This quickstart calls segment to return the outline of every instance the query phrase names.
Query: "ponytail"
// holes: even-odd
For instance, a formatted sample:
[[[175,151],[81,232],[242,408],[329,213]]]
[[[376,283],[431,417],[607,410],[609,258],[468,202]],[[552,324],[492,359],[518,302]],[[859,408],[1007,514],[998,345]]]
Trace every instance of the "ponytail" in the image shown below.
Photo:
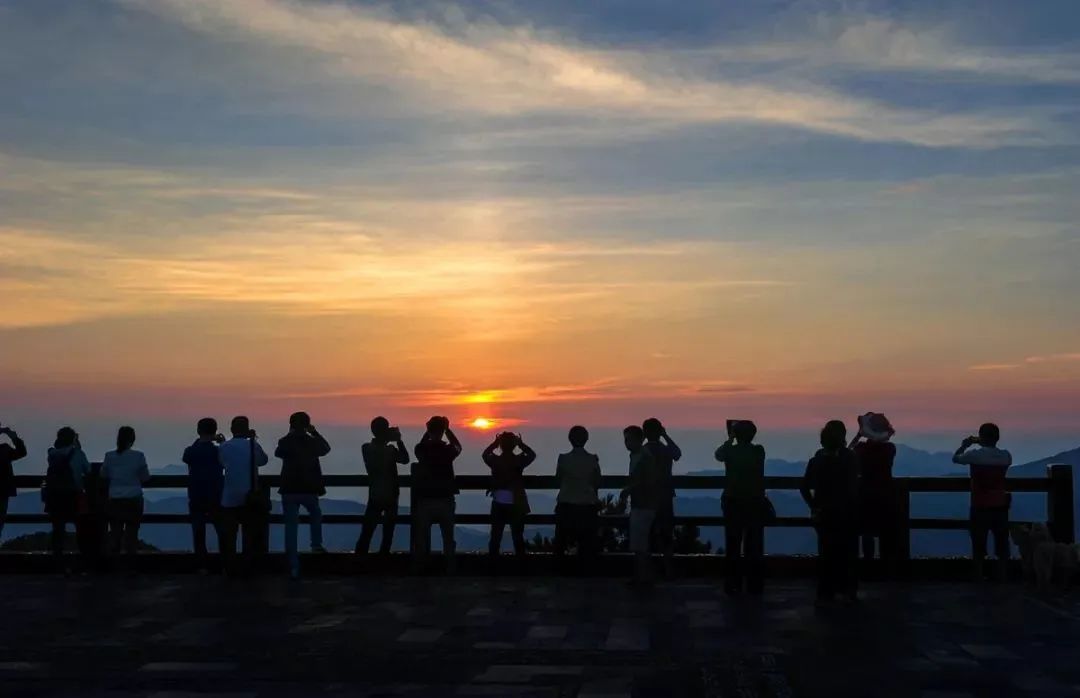
[[[130,449],[135,442],[136,437],[135,430],[129,426],[122,426],[118,431],[116,443],[117,445],[117,453],[122,453]]]

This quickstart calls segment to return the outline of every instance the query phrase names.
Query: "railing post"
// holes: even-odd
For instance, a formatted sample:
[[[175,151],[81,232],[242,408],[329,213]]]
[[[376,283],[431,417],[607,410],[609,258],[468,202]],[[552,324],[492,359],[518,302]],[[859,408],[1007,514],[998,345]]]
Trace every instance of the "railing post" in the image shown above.
[[[1073,474],[1071,465],[1065,464],[1052,464],[1047,466],[1047,473],[1050,482],[1047,497],[1048,526],[1053,539],[1059,543],[1073,543],[1075,539],[1075,522]]]
[[[911,538],[910,485],[907,478],[898,478],[893,481],[895,485],[897,528],[896,535],[897,557],[900,568],[899,572],[906,572],[911,556]]]
[[[410,560],[415,560],[417,535],[416,537],[416,500],[415,493],[416,473],[416,462],[411,462],[409,468],[410,475],[409,498],[410,515],[409,536],[409,550]]]

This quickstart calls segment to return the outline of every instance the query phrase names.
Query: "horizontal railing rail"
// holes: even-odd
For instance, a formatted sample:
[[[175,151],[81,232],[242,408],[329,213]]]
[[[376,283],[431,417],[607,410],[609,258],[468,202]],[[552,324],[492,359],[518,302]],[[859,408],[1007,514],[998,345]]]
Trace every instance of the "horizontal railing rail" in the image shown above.
[[[1055,464],[1047,467],[1047,477],[1020,477],[1007,479],[1007,489],[1014,493],[1042,493],[1047,495],[1048,523],[1057,540],[1068,543],[1074,540],[1073,480],[1071,465]],[[910,495],[914,493],[959,493],[971,491],[971,480],[966,477],[899,477],[894,480],[898,501],[897,519],[905,530],[966,530],[969,525],[966,518],[910,517]],[[728,479],[723,475],[679,475],[672,478],[676,491],[723,491]],[[326,475],[323,480],[327,488],[366,488],[369,484],[369,476],[359,475]],[[189,478],[185,475],[153,475],[145,489],[185,489]],[[719,511],[717,515],[675,516],[675,524],[705,527],[720,527],[726,523]],[[492,478],[487,475],[458,475],[455,482],[461,491],[487,491]],[[766,490],[799,490],[803,478],[793,476],[766,476],[765,481]],[[529,475],[525,477],[525,488],[530,491],[558,490],[557,477],[549,475]],[[191,521],[187,514],[146,513],[143,518],[144,524],[183,524]],[[43,513],[10,513],[6,519],[9,524],[48,524],[48,514]],[[810,527],[814,524],[809,516],[781,516],[769,525],[782,528]],[[361,524],[364,514],[326,513],[322,521],[327,524]],[[490,525],[491,517],[488,513],[459,513],[455,522],[464,525]],[[16,488],[23,490],[40,489],[42,476],[18,475],[15,479]],[[606,475],[601,478],[601,490],[618,490],[627,484],[628,476]],[[555,514],[534,513],[526,517],[529,525],[555,525]],[[626,526],[626,516],[602,516],[605,525]],[[279,487],[280,476],[268,475],[260,479],[271,488]],[[398,482],[403,489],[408,489],[413,481],[411,475],[401,475]],[[400,525],[411,524],[411,515],[404,511],[397,519]],[[268,520],[274,524],[282,523],[281,514],[274,514]],[[407,507],[407,498],[401,503]]]

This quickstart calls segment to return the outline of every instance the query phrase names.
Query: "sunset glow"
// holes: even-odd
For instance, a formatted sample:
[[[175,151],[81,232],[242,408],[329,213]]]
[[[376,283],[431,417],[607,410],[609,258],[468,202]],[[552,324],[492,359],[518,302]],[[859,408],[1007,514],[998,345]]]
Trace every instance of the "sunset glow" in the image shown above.
[[[658,14],[640,2],[614,13],[605,4],[495,3],[365,3],[352,0],[89,0],[78,3],[6,3],[0,14],[0,88],[23,99],[0,100],[0,336],[5,404],[47,419],[181,417],[234,412],[280,419],[301,408],[325,421],[366,425],[375,413],[415,426],[440,413],[471,429],[580,424],[620,427],[654,413],[682,427],[720,428],[731,415],[775,427],[811,429],[827,418],[883,409],[900,428],[965,429],[989,419],[1033,429],[1075,429],[1080,422],[1080,196],[1080,50],[1075,43],[1076,9],[1063,20],[1030,4],[988,0],[993,8],[965,13],[924,0],[906,3],[673,3]]]

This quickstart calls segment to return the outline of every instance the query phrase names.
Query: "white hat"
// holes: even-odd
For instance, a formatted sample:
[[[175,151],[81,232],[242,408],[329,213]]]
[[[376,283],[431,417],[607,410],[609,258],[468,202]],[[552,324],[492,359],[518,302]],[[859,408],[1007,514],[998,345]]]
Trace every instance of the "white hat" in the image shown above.
[[[881,413],[869,412],[858,417],[859,430],[859,434],[872,441],[884,442],[887,441],[895,434],[895,430],[885,415]]]

